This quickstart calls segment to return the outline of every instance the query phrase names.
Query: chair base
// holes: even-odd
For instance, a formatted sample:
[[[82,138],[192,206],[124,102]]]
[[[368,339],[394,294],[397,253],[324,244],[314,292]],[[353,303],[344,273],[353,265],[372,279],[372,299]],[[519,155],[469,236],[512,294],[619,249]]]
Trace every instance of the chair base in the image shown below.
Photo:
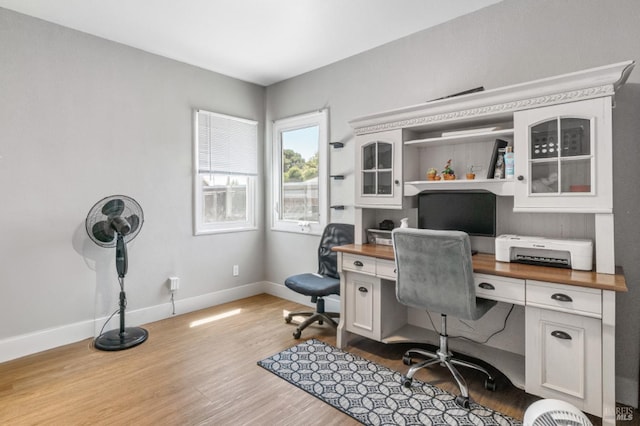
[[[413,377],[418,370],[436,364],[440,364],[448,368],[455,380],[461,393],[456,399],[456,403],[464,408],[469,408],[470,402],[468,387],[464,379],[455,366],[462,366],[474,369],[483,373],[487,376],[484,385],[485,389],[493,391],[496,389],[494,377],[484,368],[474,363],[459,359],[453,357],[452,353],[448,349],[448,335],[446,335],[446,316],[442,315],[443,326],[440,335],[440,347],[434,352],[428,351],[421,349],[409,349],[403,356],[403,364],[411,366],[407,374],[402,379],[403,386],[410,387],[412,383]],[[413,358],[421,358],[424,360],[413,365]]]
[[[306,327],[315,322],[321,325],[325,322],[330,325],[334,328],[337,328],[338,324],[333,318],[339,318],[339,313],[327,312],[323,313],[313,312],[294,312],[289,314],[285,317],[285,321],[289,324],[294,316],[309,316],[304,322],[300,324],[294,332],[293,337],[297,339],[301,338],[301,333]]]
[[[322,326],[325,322],[335,329],[339,325],[333,318],[339,318],[339,313],[329,312],[324,312],[324,300],[318,296],[316,308],[316,311],[290,312],[285,318],[285,323],[290,323],[293,317],[298,316],[308,317],[305,321],[301,323],[293,333],[294,339],[299,339],[303,330],[310,325],[316,322]]]

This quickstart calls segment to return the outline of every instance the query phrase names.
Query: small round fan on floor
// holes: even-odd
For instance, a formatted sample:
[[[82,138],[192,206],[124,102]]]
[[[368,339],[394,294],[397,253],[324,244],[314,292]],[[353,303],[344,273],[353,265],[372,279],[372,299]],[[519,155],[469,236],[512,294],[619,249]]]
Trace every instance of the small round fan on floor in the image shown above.
[[[561,400],[553,399],[543,399],[535,402],[529,406],[525,412],[523,422],[527,426],[593,426],[588,417],[581,411],[570,403]]]
[[[141,207],[136,201],[129,197],[121,195],[114,195],[105,198],[96,203],[89,212],[86,219],[86,230],[91,240],[101,247],[110,248],[115,247],[115,260],[120,286],[120,302],[119,306],[120,322],[120,330],[111,330],[103,333],[95,339],[95,347],[102,350],[113,351],[131,348],[144,342],[148,338],[148,333],[145,329],[137,327],[125,327],[125,319],[126,297],[124,289],[124,278],[128,270],[127,243],[137,236],[143,224],[143,212]]]

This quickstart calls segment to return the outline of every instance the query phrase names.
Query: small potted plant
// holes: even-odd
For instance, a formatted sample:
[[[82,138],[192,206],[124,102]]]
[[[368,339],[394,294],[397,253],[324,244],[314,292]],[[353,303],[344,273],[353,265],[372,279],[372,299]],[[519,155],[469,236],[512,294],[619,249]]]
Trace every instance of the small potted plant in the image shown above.
[[[470,166],[467,173],[466,174],[466,178],[467,180],[471,180],[475,179],[475,174],[473,168],[473,166]]]
[[[436,179],[437,171],[434,167],[428,169],[426,174],[428,182],[429,181],[437,180]]]
[[[451,167],[451,159],[449,159],[446,164],[444,170],[442,171],[442,175],[444,180],[455,180],[456,178],[454,170]]]

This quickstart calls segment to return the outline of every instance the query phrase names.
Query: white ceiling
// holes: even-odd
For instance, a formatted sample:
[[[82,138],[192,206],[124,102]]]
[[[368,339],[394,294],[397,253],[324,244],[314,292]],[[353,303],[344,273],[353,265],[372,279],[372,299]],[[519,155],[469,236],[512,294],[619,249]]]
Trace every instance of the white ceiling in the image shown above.
[[[0,6],[9,9],[150,52],[240,79],[266,86],[318,68],[482,8],[502,0],[0,0]]]

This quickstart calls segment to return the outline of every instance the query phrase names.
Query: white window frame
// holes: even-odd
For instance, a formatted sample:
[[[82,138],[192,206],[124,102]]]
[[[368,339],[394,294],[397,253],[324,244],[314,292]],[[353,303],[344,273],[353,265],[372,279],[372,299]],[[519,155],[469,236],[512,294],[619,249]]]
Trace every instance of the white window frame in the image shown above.
[[[258,148],[258,125],[257,121],[201,110],[195,109],[193,115],[194,150],[193,154],[194,204],[193,212],[194,226],[194,235],[200,235],[257,230],[257,208]],[[247,135],[253,141],[247,141],[247,145],[253,144],[255,164],[247,164],[249,171],[235,173],[231,164],[223,170],[215,170],[206,171],[200,170],[200,160],[199,113],[205,114],[225,120],[231,120],[240,125],[246,125]],[[247,186],[246,215],[246,220],[238,221],[230,221],[211,223],[205,223],[203,216],[203,189],[201,173],[209,173],[221,175],[231,175],[246,176],[248,180]],[[231,159],[226,158],[227,163],[233,163]],[[215,143],[213,136],[209,143]]]
[[[319,111],[299,115],[274,121],[272,143],[273,147],[272,164],[272,210],[271,215],[272,219],[271,230],[280,231],[321,235],[328,220],[328,163],[329,159],[328,150],[328,113],[327,108]],[[281,134],[284,132],[313,126],[319,126],[318,167],[318,197],[319,221],[315,222],[280,219],[280,202],[282,194],[282,141]]]

